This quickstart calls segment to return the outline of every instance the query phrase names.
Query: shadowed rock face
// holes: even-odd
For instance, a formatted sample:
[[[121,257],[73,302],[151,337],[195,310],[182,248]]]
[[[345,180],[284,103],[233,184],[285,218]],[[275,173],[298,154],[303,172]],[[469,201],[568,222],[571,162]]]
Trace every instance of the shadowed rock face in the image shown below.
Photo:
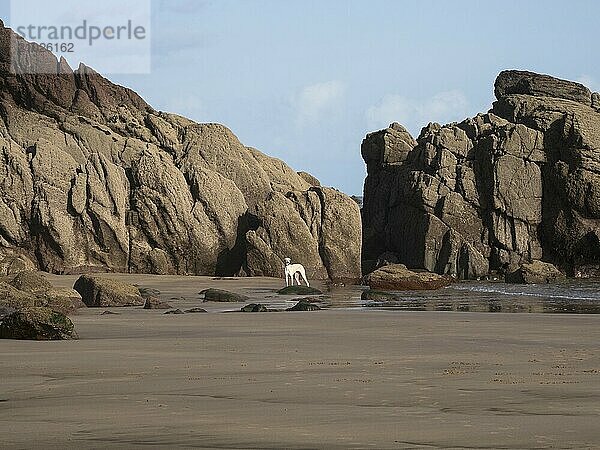
[[[283,276],[283,258],[288,256],[314,270],[314,277],[359,278],[361,216],[348,197],[332,189],[316,187],[309,191],[317,182],[309,175],[296,173],[284,163],[243,145],[226,127],[216,124],[199,124],[179,116],[156,111],[134,92],[113,84],[83,64],[74,72],[64,60],[59,61],[49,52],[20,38],[0,24],[0,261],[33,261],[37,268],[55,273],[80,273],[98,271],[223,275],[252,274]],[[48,74],[12,74],[11,69],[11,39],[21,49],[15,69],[43,68]],[[280,212],[276,221],[267,214],[274,209]],[[253,248],[251,257],[247,257],[247,247]],[[343,252],[337,247],[344,242]]]
[[[580,84],[528,72],[506,71],[500,74],[495,84],[496,101],[491,111],[459,123],[445,125],[429,124],[415,141],[400,124],[368,135],[362,144],[362,153],[369,173],[365,182],[363,218],[363,248],[364,266],[367,270],[386,251],[393,252],[401,263],[413,268],[422,268],[442,274],[451,273],[467,279],[487,274],[489,270],[515,269],[519,264],[538,259],[551,261],[571,273],[593,270],[600,262],[600,111],[599,97]]]

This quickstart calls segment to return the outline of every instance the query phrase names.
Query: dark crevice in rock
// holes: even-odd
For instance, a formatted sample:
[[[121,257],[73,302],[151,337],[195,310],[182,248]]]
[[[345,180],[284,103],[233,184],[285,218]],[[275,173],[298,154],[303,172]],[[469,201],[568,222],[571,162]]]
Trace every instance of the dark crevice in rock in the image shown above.
[[[259,228],[260,224],[258,217],[249,212],[238,218],[237,234],[234,246],[230,249],[225,249],[220,252],[217,258],[217,262],[215,271],[215,275],[225,277],[238,275],[247,266],[246,255],[247,251],[246,234],[249,231],[255,231]]]
[[[319,236],[318,243],[318,247],[319,255],[327,272],[329,279],[334,279],[334,274],[331,273],[331,262],[329,259],[329,255],[325,248],[323,240],[323,234],[320,229],[317,236]],[[319,222],[319,227],[322,227],[322,225],[326,219],[325,214],[326,202],[324,194],[322,190],[318,188],[311,188],[308,192],[315,192],[318,196],[320,203],[320,208],[321,214]]]

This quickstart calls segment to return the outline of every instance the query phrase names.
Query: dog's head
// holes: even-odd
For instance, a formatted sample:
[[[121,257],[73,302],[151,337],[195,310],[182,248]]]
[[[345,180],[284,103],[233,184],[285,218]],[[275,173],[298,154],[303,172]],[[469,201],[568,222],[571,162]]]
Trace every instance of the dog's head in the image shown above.
[[[286,257],[285,259],[284,257],[284,262],[286,266],[291,264],[291,259]]]

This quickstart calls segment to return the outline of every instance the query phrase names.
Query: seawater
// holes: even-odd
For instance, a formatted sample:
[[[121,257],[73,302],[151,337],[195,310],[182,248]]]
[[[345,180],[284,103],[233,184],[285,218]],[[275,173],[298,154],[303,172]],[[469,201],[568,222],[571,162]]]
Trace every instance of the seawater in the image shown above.
[[[600,314],[600,280],[570,280],[562,283],[552,284],[524,285],[508,284],[501,282],[486,282],[464,281],[436,291],[406,291],[394,292],[395,298],[390,301],[361,300],[360,296],[365,287],[334,288],[328,294],[332,297],[328,307],[363,308],[372,308],[402,311],[450,311],[504,313],[563,313]]]

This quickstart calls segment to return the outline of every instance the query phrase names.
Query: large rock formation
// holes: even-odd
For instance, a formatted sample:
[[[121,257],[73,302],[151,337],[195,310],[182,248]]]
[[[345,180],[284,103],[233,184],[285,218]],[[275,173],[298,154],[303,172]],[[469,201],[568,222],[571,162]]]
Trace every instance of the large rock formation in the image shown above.
[[[600,95],[591,93],[584,85],[528,72],[504,71],[498,77],[495,84],[496,101],[489,112],[461,122],[442,126],[433,123],[424,128],[416,140],[399,124],[368,135],[362,144],[362,154],[368,169],[364,192],[363,225],[363,253],[365,269],[370,268],[381,254],[387,251],[397,254],[398,261],[412,267],[469,278],[485,275],[490,270],[515,269],[519,264],[540,259],[552,262],[571,273],[597,270],[600,257]]]
[[[59,273],[78,273],[98,271],[233,275],[240,274],[282,276],[283,258],[288,256],[312,269],[312,277],[359,278],[361,230],[359,210],[349,198],[333,189],[317,187],[318,182],[306,174],[298,174],[282,162],[243,145],[226,127],[216,124],[198,124],[179,116],[156,111],[133,91],[113,84],[83,64],[74,72],[64,60],[57,61],[51,53],[22,39],[0,24],[0,259],[7,268],[32,261],[39,269]]]

